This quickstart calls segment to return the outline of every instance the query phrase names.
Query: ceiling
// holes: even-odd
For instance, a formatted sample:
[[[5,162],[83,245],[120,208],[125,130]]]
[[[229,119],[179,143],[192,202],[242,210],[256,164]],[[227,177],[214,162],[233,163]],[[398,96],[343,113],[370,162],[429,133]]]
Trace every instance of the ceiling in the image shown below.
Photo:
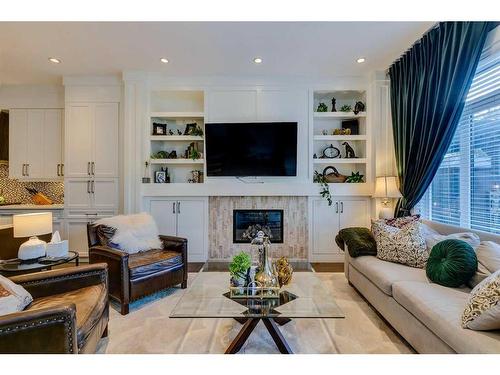
[[[160,22],[0,22],[0,84],[60,84],[63,75],[98,75],[117,74],[129,70],[160,72],[170,76],[297,76],[314,79],[338,76],[361,76],[375,70],[384,70],[434,23],[432,22]],[[61,64],[48,63],[48,57],[56,57],[62,60]],[[253,63],[253,57],[262,57],[263,63],[259,65]],[[362,64],[355,63],[358,57],[364,57],[367,61]],[[162,57],[168,58],[170,63],[164,64],[158,60]]]

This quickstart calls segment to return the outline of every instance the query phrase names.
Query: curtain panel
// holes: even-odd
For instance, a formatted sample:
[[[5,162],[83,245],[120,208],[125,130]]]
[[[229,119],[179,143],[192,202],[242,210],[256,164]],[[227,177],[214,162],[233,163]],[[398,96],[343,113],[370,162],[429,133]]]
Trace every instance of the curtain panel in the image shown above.
[[[396,162],[402,196],[396,206],[395,217],[410,215],[411,210],[420,200],[432,181],[452,140],[463,110],[465,102],[488,32],[497,25],[493,22],[442,22],[428,32],[397,60],[389,67],[391,106]]]

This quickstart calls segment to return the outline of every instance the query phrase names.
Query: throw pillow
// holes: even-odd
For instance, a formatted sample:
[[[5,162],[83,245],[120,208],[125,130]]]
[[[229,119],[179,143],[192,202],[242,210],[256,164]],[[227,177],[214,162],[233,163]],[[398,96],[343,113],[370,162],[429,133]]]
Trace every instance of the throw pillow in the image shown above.
[[[492,273],[500,269],[500,245],[494,242],[490,241],[482,241],[479,246],[475,249],[478,260],[478,269],[476,273],[469,283],[469,287],[473,288],[478,285],[481,281],[485,279]]]
[[[395,218],[387,219],[380,219],[376,220],[376,221],[384,223],[384,224],[398,228],[402,228],[406,225],[420,220],[420,215],[413,215],[409,216]]]
[[[451,239],[449,240],[441,241],[432,248],[427,264],[426,271],[427,277],[433,282],[448,287],[459,287],[467,283],[473,277],[476,272],[478,264],[476,255],[473,248],[467,243],[460,240]]]
[[[162,248],[162,243],[159,238],[159,234],[157,226],[152,216],[146,213],[142,213],[131,215],[121,215],[109,218],[100,219],[94,223],[97,225],[104,225],[115,229],[115,232],[110,241],[118,246],[121,250],[130,254],[153,249],[158,249]]]
[[[462,316],[462,327],[474,330],[491,330],[500,329],[500,269],[484,280],[471,291],[468,301]]]
[[[425,267],[429,254],[426,247],[425,239],[422,233],[421,223],[417,221],[412,221],[401,228],[388,225],[381,221],[376,221],[372,223],[372,232],[377,244],[377,258],[388,261],[404,264],[413,267],[421,268]]]
[[[467,243],[475,249],[479,246],[480,242],[479,238],[476,234],[468,232],[462,233],[455,233],[447,235],[443,235],[439,234],[426,236],[427,248],[431,249],[438,243],[445,240],[452,239],[461,240]]]
[[[33,301],[32,296],[21,286],[16,284],[7,278],[0,275],[0,316],[16,312],[21,311]]]

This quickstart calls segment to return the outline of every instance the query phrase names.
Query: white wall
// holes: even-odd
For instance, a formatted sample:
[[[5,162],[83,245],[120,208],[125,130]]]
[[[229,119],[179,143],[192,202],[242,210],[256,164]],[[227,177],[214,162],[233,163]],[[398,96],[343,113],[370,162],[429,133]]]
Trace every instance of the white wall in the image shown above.
[[[0,109],[21,108],[64,108],[64,90],[63,86],[47,85],[0,85]]]

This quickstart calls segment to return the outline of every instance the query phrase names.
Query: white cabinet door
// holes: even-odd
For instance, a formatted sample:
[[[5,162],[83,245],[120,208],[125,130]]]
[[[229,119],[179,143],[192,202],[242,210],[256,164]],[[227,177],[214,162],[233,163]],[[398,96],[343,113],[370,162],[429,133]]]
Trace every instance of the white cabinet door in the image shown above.
[[[208,93],[209,109],[209,121],[214,122],[242,122],[257,121],[257,91],[253,90],[223,90],[219,91],[212,91]]]
[[[93,113],[93,108],[92,104],[85,103],[81,104],[69,103],[66,108],[65,135],[65,177],[90,177],[90,165],[92,157],[92,135]]]
[[[96,179],[91,181],[91,186],[92,206],[98,213],[108,215],[113,215],[117,213],[118,209],[118,183],[117,179]]]
[[[27,137],[26,141],[27,153],[26,157],[27,163],[27,178],[32,179],[44,179],[44,169],[43,152],[44,154],[43,140],[45,116],[45,110],[28,110],[27,129]]]
[[[77,179],[65,179],[65,204],[68,211],[68,215],[72,216],[84,213],[87,211],[92,209],[91,190],[91,180]]]
[[[367,200],[341,200],[339,202],[340,224],[339,229],[350,227],[369,227],[369,209]]]
[[[312,220],[313,230],[312,253],[314,260],[331,261],[332,256],[338,254],[339,250],[335,242],[335,236],[337,235],[339,228],[339,215],[337,202],[333,202],[332,206],[329,206],[327,202],[323,199],[314,199],[312,205]]]
[[[165,235],[177,236],[177,227],[176,200],[160,199],[151,199],[149,202],[149,207],[146,206],[153,217],[158,227],[160,234]]]
[[[27,151],[27,122],[28,114],[27,110],[19,109],[13,109],[9,111],[9,177],[12,178],[19,179],[23,178],[25,168]]]
[[[65,225],[65,235],[68,240],[69,250],[78,252],[82,256],[88,256],[87,224],[90,221],[86,219],[67,219]]]
[[[96,103],[94,107],[93,142],[93,175],[96,177],[118,177],[118,135],[119,113],[117,103]]]
[[[207,212],[206,205],[204,200],[178,200],[177,219],[177,235],[180,237],[187,238],[188,242],[188,261],[193,262],[203,262],[207,260],[206,243],[206,220]]]
[[[44,156],[43,174],[45,178],[56,179],[60,179],[61,177],[62,153],[62,111],[58,109],[51,109],[49,110],[45,110],[45,116],[43,140]]]

